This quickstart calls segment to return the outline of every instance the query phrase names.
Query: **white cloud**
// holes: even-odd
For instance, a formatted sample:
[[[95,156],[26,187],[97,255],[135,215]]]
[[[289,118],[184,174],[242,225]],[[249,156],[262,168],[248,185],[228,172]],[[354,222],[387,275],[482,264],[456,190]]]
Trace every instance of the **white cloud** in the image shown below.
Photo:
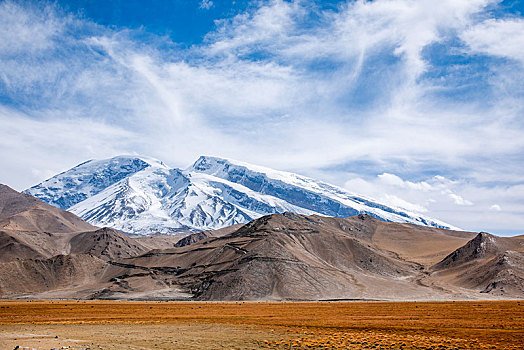
[[[417,212],[428,212],[430,207],[434,206],[437,202],[450,206],[455,205],[462,206],[474,205],[471,201],[454,192],[463,185],[456,181],[453,181],[438,175],[424,181],[415,182],[404,180],[395,174],[383,173],[370,180],[355,177],[345,182],[344,187],[354,192],[368,195],[391,205],[400,207]]]
[[[21,54],[40,52],[53,49],[53,38],[63,34],[62,29],[62,23],[70,21],[69,17],[58,18],[52,6],[43,6],[39,8],[37,12],[33,11],[28,11],[14,2],[8,1],[4,1],[0,6],[0,17],[2,20],[0,27],[0,52],[4,55],[8,55],[15,56]]]
[[[2,133],[0,139],[1,159],[4,169],[10,170],[0,172],[0,183],[8,184],[18,190],[22,190],[43,180],[44,179],[77,165],[80,158],[85,160],[102,157],[110,157],[116,154],[131,153],[135,150],[139,150],[142,146],[134,141],[137,135],[133,133],[105,123],[88,120],[69,119],[57,120],[35,120],[18,112],[0,107],[0,122]]]
[[[469,119],[476,125],[484,116],[468,108],[452,106],[435,110],[423,100],[407,101],[413,98],[412,91],[423,94],[426,88],[415,81],[427,65],[421,55],[422,48],[440,40],[440,31],[465,27],[472,16],[486,5],[486,1],[457,2],[451,1],[440,2],[437,10],[429,1],[383,1],[350,3],[337,14],[326,13],[321,25],[306,29],[300,26],[307,14],[307,6],[276,0],[250,14],[243,14],[221,24],[218,31],[208,36],[208,44],[191,49],[199,60],[166,59],[153,48],[135,44],[126,31],[106,33],[82,40],[62,34],[59,41],[67,47],[82,47],[81,52],[62,52],[59,57],[71,57],[65,62],[47,54],[38,65],[17,60],[1,68],[12,83],[31,90],[40,84],[41,90],[57,81],[61,91],[49,91],[43,100],[48,100],[54,110],[70,109],[85,118],[110,119],[123,127],[141,130],[143,137],[167,142],[171,149],[184,142],[184,150],[159,153],[153,146],[153,155],[168,156],[168,160],[181,163],[209,148],[220,154],[278,167],[287,166],[292,168],[325,166],[356,158],[380,160],[392,157],[447,158],[449,163],[462,163],[462,158],[477,153],[480,147],[495,154],[507,148],[513,150],[524,145],[516,130],[508,130],[503,124],[488,130],[469,128]],[[380,82],[391,88],[380,96],[382,107],[363,112],[344,105],[359,95],[357,83],[363,65],[379,53],[396,55],[402,58],[401,70],[391,66],[388,79]],[[39,28],[49,22],[53,33],[67,33],[71,26],[81,26],[77,20],[39,20],[35,14],[25,26]],[[319,59],[333,59],[342,65],[339,72],[321,76],[303,66]],[[253,60],[248,57],[259,52],[267,59]],[[44,41],[53,47],[55,38],[47,36]],[[20,76],[21,72],[31,72],[30,81]],[[499,135],[515,135],[504,140]],[[174,134],[184,139],[174,142]],[[245,146],[245,138],[250,139],[250,147]]]
[[[490,210],[499,211],[501,211],[502,210],[500,206],[497,204],[493,204],[495,205],[490,206]]]
[[[524,20],[521,18],[513,18],[509,19],[490,19],[473,26],[461,34],[461,37],[470,48],[472,52],[508,58],[518,60],[524,63]]]
[[[204,43],[184,51],[164,37],[141,42],[132,30],[109,29],[61,12],[52,7],[23,6],[11,0],[0,3],[0,88],[7,96],[0,126],[1,144],[9,152],[0,152],[1,164],[18,164],[0,179],[22,190],[50,173],[90,158],[135,152],[157,157],[175,166],[186,166],[202,153],[225,156],[285,170],[313,173],[323,167],[337,167],[365,162],[374,164],[372,180],[359,173],[345,184],[353,190],[399,206],[436,216],[457,226],[476,227],[472,217],[476,209],[490,207],[494,199],[504,208],[504,212],[488,211],[485,221],[500,213],[517,228],[524,209],[502,186],[514,189],[523,181],[524,159],[522,72],[486,63],[490,73],[467,86],[455,86],[452,73],[429,79],[439,73],[428,56],[431,47],[461,38],[468,46],[469,52],[522,59],[521,19],[486,19],[485,7],[498,1],[476,0],[469,1],[387,0],[349,2],[336,11],[320,11],[309,2],[273,0],[259,3],[256,9],[217,22],[217,30],[208,34]],[[476,90],[483,83],[493,96],[463,97],[464,89]],[[452,176],[423,177],[426,166]],[[423,181],[405,181],[395,169],[400,168]],[[360,169],[344,168],[356,174]],[[503,181],[504,185],[483,185]],[[509,225],[496,218],[501,227]]]
[[[386,178],[391,179],[395,178],[395,181],[384,181],[384,176],[364,178],[353,175],[343,186],[352,191],[363,194],[389,204],[417,212],[422,212],[465,229],[473,231],[486,231],[496,233],[517,234],[522,233],[524,218],[516,213],[521,213],[524,209],[524,202],[518,197],[524,195],[524,185],[504,185],[488,187],[462,180],[451,180],[442,176],[435,176],[419,182],[413,182],[407,181],[396,175],[390,174]],[[415,184],[425,183],[430,186],[406,186],[409,182]],[[498,204],[492,204],[495,199]]]
[[[419,213],[423,213],[428,212],[427,208],[421,205],[411,203],[405,200],[394,195],[387,194],[383,194],[383,200],[384,202],[396,207],[402,208],[413,212]]]
[[[200,4],[200,8],[203,9],[209,10],[212,6],[213,8],[213,1],[209,0],[201,0]]]
[[[459,195],[458,195],[454,193],[449,193],[448,196],[453,200],[455,204],[463,206],[467,205],[468,206],[472,205],[474,204],[470,201],[465,199]]]
[[[411,189],[415,190],[428,191],[433,189],[433,186],[424,181],[420,182],[405,181],[395,174],[384,173],[378,176],[381,182],[387,185],[393,185],[398,187]],[[444,179],[440,177],[436,179]]]

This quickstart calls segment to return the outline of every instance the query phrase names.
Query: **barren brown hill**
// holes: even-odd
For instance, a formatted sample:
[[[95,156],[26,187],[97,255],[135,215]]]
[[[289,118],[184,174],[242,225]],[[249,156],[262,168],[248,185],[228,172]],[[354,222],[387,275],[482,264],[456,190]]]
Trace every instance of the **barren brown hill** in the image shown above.
[[[73,233],[97,229],[75,215],[49,205],[29,195],[19,193],[5,185],[0,185],[0,263],[17,259],[37,259],[48,258],[58,254],[68,254],[68,239]]]
[[[503,295],[507,294],[524,295],[524,236],[510,237],[499,237],[486,233],[479,233],[476,237],[463,246],[450,254],[432,268],[437,276],[449,282],[462,287],[477,290],[481,293],[489,293],[495,295]]]
[[[104,260],[124,258],[142,254],[150,250],[139,243],[117,231],[110,229],[98,229],[72,214],[44,203],[28,195],[19,193],[4,185],[0,185],[0,268],[0,297],[7,297],[37,294],[44,299],[47,292],[52,294],[65,289],[70,294],[76,290],[99,289],[100,277],[107,265]]]
[[[113,229],[107,228],[103,228],[98,230],[80,233],[73,236],[70,240],[70,254],[90,254],[95,256],[104,260],[111,260],[134,257],[145,253],[150,250],[135,240]]]
[[[3,298],[16,298],[25,297],[32,298],[36,297],[42,299],[54,298],[66,295],[71,296],[78,290],[82,291],[90,288],[99,289],[100,277],[108,263],[90,254],[71,254],[69,255],[59,255],[46,259],[32,259],[18,260],[2,263],[0,263],[0,296]]]
[[[158,249],[166,249],[174,247],[177,242],[186,236],[174,235],[151,235],[153,236],[137,237],[133,237],[134,240],[144,246],[149,250]]]
[[[126,294],[131,296],[139,292],[142,286],[156,284],[165,296],[183,298],[185,294],[201,300],[317,300],[350,299],[414,300],[447,299],[491,299],[495,294],[486,294],[442,278],[429,268],[433,262],[437,262],[475,237],[474,233],[448,231],[417,226],[382,222],[366,215],[360,215],[345,219],[314,216],[305,216],[286,213],[263,217],[241,227],[234,232],[220,237],[212,237],[178,248],[163,250],[155,250],[138,257],[112,262],[106,274],[119,282],[108,286],[104,291],[103,298],[121,298]],[[522,297],[523,293],[517,289],[508,290],[503,294],[496,294],[496,298]]]
[[[0,262],[10,261],[20,259],[40,258],[44,258],[46,256],[38,250],[34,249],[27,243],[19,238],[20,235],[15,231],[13,232],[0,230]]]
[[[206,230],[190,234],[177,241],[174,246],[177,247],[183,247],[188,245],[193,244],[207,238],[214,237],[219,237],[224,236],[233,232],[239,229],[244,224],[234,224],[236,225],[229,226],[221,229],[213,230]]]
[[[195,234],[177,242],[175,237],[132,238],[112,229],[96,229],[75,216],[5,187],[1,188],[0,222],[4,228],[0,230],[0,296],[4,298],[54,298],[162,300],[184,299],[211,300],[423,300],[523,298],[524,294],[524,237],[504,238],[489,235],[380,221],[368,215],[360,215],[344,219],[319,216],[306,216],[289,213],[269,215],[246,224],[217,231]]]
[[[437,263],[446,257],[449,253],[465,244],[471,239],[475,237],[476,233],[461,231],[448,230],[410,224],[386,222],[375,220],[375,231],[373,235],[373,243],[378,248],[394,252],[398,254],[400,258],[416,262],[427,268]]]
[[[66,211],[61,210],[53,206],[47,204],[29,195],[23,194],[16,191],[5,185],[0,184],[0,229],[7,230],[58,233],[63,233],[87,231],[96,229],[96,227],[92,226],[75,215]]]

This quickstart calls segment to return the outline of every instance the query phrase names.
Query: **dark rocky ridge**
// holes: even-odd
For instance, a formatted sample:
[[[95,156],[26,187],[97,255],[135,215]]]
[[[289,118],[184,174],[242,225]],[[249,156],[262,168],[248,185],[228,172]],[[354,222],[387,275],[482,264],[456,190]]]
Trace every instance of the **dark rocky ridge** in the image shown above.
[[[468,288],[478,290],[482,293],[490,293],[496,295],[503,295],[507,294],[524,295],[524,236],[508,238],[499,237],[482,232],[464,246],[454,251],[443,260],[431,268],[436,275],[452,283]]]

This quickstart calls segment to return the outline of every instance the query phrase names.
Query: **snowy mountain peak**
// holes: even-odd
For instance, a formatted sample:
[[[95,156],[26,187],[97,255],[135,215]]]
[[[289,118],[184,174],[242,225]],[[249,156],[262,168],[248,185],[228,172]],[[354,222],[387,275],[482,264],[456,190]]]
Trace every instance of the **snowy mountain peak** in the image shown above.
[[[320,191],[326,186],[335,189],[336,187],[308,177],[289,172],[276,170],[270,168],[230,159],[206,156],[201,156],[189,169],[189,171],[203,173],[215,176],[236,183],[240,183],[249,188],[255,191],[264,191],[264,185],[269,181],[273,183],[283,183],[292,185],[311,190],[315,188]],[[346,190],[338,189],[346,194],[349,194]]]
[[[397,208],[390,207],[364,197],[355,195],[335,186],[299,175],[218,157],[202,156],[191,166],[185,170],[171,169],[156,159],[138,156],[120,156],[109,159],[85,162],[25,191],[30,194],[60,208],[69,210],[95,225],[112,227],[121,230],[140,234],[185,232],[190,231],[219,228],[252,220],[264,215],[286,212],[344,217],[365,213],[386,221],[404,222],[436,227],[453,228],[448,224]]]
[[[289,181],[293,179],[301,179],[304,181],[314,181],[314,180],[290,172],[280,171],[269,168],[235,160],[210,156],[200,156],[199,159],[188,169],[194,171],[214,175],[218,175],[228,173],[230,172],[247,171],[254,173],[260,173],[277,180]]]
[[[201,156],[186,170],[195,170],[197,169],[203,171],[207,170],[215,166],[216,164],[221,163],[227,162],[227,160],[225,159],[220,158],[211,156]]]
[[[38,198],[61,209],[66,210],[76,204],[81,202],[90,197],[97,194],[106,188],[148,167],[169,168],[161,162],[152,158],[137,156],[123,155],[108,159],[100,160],[90,160],[82,163],[67,171],[61,173],[25,191],[25,192]]]
[[[234,183],[242,185],[253,191],[281,199],[295,206],[323,215],[339,217],[347,217],[361,213],[365,213],[386,221],[406,222],[436,227],[449,228],[455,228],[450,225],[406,210],[385,205],[363,196],[358,196],[344,189],[314,179],[288,172],[276,170],[233,160],[214,157],[202,157],[191,167],[192,171],[212,175]]]

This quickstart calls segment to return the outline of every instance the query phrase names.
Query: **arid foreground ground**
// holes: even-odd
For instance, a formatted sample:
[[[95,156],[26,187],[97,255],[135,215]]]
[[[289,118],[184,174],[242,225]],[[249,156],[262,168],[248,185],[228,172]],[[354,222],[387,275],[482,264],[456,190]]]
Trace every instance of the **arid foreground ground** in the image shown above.
[[[0,306],[0,349],[13,349],[17,346],[44,349],[68,347],[72,349],[202,349],[225,348],[230,349],[289,348],[400,349],[470,349],[479,348],[502,349],[524,349],[524,301],[483,302],[395,303],[374,302],[280,303],[233,302],[229,303],[182,302],[54,301],[1,301]]]

